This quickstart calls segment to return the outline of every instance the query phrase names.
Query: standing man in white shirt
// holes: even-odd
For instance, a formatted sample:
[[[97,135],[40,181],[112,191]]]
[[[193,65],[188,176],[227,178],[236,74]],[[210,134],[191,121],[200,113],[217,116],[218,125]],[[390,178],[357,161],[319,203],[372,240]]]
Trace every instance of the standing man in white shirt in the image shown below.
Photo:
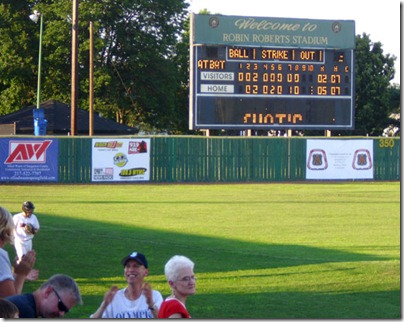
[[[121,262],[124,268],[124,275],[128,284],[124,289],[118,289],[117,285],[112,286],[110,290],[105,293],[103,301],[95,313],[90,316],[92,318],[157,318],[159,309],[163,299],[161,293],[152,289],[149,283],[143,281],[149,272],[147,259],[144,255],[138,252],[133,252],[123,258]]]

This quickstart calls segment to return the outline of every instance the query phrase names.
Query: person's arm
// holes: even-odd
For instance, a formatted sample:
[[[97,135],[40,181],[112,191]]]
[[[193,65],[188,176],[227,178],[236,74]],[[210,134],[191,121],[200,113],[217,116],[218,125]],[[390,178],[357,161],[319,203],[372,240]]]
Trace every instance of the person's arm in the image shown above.
[[[18,294],[15,287],[15,281],[10,279],[7,279],[0,282],[0,298],[6,297]]]
[[[153,305],[149,306],[149,310],[150,309],[152,313],[154,318],[157,318],[158,317],[159,309],[154,303]]]
[[[165,305],[164,312],[161,317],[162,318],[188,318],[190,317],[188,312],[183,304],[177,299],[169,299],[163,304]]]
[[[143,286],[143,292],[146,298],[146,301],[148,305],[148,307],[151,311],[153,315],[154,318],[158,318],[159,308],[154,302],[153,295],[153,291],[149,283],[145,282]]]
[[[116,293],[119,289],[116,285],[112,286],[110,290],[109,290],[105,293],[104,298],[100,306],[95,313],[94,313],[89,317],[92,318],[98,318],[96,319],[102,318],[102,316],[104,312],[107,307],[112,301]]]
[[[40,229],[40,225],[38,220],[36,216],[35,217],[35,222],[33,226],[34,226],[35,235]]]
[[[24,282],[28,274],[31,270],[35,262],[36,256],[35,251],[31,251],[24,257],[18,265],[15,261],[14,266],[14,278],[11,269],[10,262],[7,260],[8,263],[2,263],[2,265],[8,264],[10,272],[9,277],[0,282],[0,298],[14,295],[21,294],[23,288]]]
[[[18,264],[16,260],[13,265],[14,269],[14,276],[15,280],[14,282],[15,288],[15,294],[21,294],[24,284],[25,280],[32,269],[36,261],[36,253],[33,249],[24,255],[19,263]]]

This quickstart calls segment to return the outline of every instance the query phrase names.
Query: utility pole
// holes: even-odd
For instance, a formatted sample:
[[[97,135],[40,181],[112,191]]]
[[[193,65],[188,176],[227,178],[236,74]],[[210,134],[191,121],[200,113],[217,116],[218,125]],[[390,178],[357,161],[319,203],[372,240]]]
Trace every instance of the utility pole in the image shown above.
[[[90,21],[89,30],[90,45],[89,60],[90,61],[89,66],[90,67],[89,74],[89,136],[93,136],[94,131],[93,128],[94,121],[93,120],[93,23],[94,22]]]
[[[78,4],[78,0],[73,0],[72,17],[72,49],[71,72],[71,135],[74,136],[77,134],[77,123],[76,116],[77,112],[78,90],[78,11],[79,7]]]

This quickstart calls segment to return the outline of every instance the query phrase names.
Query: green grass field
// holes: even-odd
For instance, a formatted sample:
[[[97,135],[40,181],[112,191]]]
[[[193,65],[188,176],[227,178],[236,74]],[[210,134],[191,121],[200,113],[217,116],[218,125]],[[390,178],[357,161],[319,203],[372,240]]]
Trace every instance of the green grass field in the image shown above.
[[[67,318],[86,318],[98,307],[106,290],[113,284],[124,287],[123,269],[119,260],[132,251],[144,252],[149,259],[150,275],[147,280],[166,297],[170,292],[163,273],[164,264],[173,255],[182,253],[196,262],[197,294],[188,300],[187,306],[193,318],[255,318],[260,319],[291,318],[401,318],[400,263],[400,182],[395,182],[344,183],[179,185],[129,184],[115,185],[0,185],[1,204],[13,213],[19,212],[23,200],[34,201],[41,228],[33,243],[38,255],[36,268],[40,270],[40,281],[26,283],[24,292],[32,291],[44,280],[56,273],[65,273],[75,278],[82,292],[84,304],[73,309]],[[11,259],[15,253],[13,247],[7,246]]]

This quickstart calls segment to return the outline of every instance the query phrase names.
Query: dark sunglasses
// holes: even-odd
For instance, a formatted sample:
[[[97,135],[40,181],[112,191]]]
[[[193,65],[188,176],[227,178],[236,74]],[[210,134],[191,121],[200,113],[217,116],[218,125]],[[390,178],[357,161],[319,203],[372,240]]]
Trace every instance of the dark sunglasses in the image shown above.
[[[59,311],[61,311],[67,313],[69,312],[69,310],[66,306],[61,299],[59,295],[55,289],[52,290],[55,292],[55,293],[58,299],[58,307]]]

